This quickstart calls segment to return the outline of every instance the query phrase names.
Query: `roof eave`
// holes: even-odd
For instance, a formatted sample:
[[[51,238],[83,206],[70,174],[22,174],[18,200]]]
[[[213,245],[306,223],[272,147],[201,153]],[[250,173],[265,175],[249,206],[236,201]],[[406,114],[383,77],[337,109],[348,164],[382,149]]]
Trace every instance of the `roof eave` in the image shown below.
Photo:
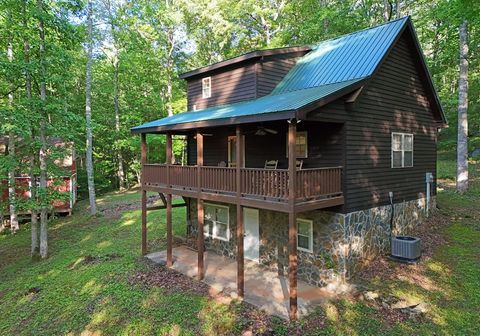
[[[186,131],[203,128],[225,126],[241,124],[265,122],[269,121],[286,120],[296,118],[296,110],[290,110],[286,111],[264,113],[252,115],[218,119],[198,121],[185,123],[180,123],[171,125],[159,126],[144,128],[133,128],[130,130],[133,134],[150,133],[164,133],[172,131]]]
[[[277,55],[287,54],[292,53],[307,52],[313,49],[309,46],[297,46],[293,47],[289,47],[272,49],[260,50],[253,51],[240,56],[235,57],[227,60],[222,61],[203,67],[199,68],[180,74],[179,77],[181,79],[185,79],[202,74],[228,66],[235,64],[240,63],[262,57]]]

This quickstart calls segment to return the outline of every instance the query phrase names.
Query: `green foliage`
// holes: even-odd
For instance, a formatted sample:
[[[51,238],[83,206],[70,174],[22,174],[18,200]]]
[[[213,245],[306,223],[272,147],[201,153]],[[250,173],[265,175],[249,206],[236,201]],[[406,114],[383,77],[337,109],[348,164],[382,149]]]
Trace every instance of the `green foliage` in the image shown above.
[[[118,218],[107,216],[91,217],[86,214],[86,202],[82,202],[73,216],[54,220],[51,224],[51,257],[36,264],[25,254],[17,252],[29,249],[29,230],[25,226],[15,235],[0,235],[0,272],[2,276],[0,287],[2,318],[0,322],[0,334],[59,334],[97,332],[104,334],[153,334],[210,335],[241,334],[251,321],[245,320],[239,303],[221,304],[209,298],[188,293],[167,292],[159,288],[136,285],[129,280],[136,272],[145,270],[149,267],[139,259],[141,230],[139,209],[122,213]],[[432,335],[474,335],[478,325],[478,307],[480,303],[478,292],[480,273],[478,266],[480,228],[474,217],[478,212],[477,205],[480,200],[480,188],[476,185],[467,194],[461,195],[447,191],[439,193],[438,200],[442,212],[451,216],[452,225],[446,226],[442,233],[450,242],[437,248],[433,257],[426,262],[427,277],[432,289],[426,289],[404,278],[370,283],[374,291],[416,298],[426,302],[430,308],[429,317],[415,322],[408,320],[390,325],[385,323],[378,311],[361,301],[342,300],[322,305],[310,315],[290,326],[281,319],[273,318],[269,327],[275,335],[289,335],[294,330],[302,330],[303,335]],[[165,248],[165,211],[149,211],[148,228],[152,251]],[[139,197],[138,192],[111,193],[98,199],[100,212],[136,202]],[[175,235],[185,235],[185,208],[173,208],[173,227]],[[31,288],[39,289],[38,293],[32,293]]]
[[[470,69],[469,82],[470,149],[480,146],[479,92],[480,88],[479,26],[480,10],[474,0],[398,1],[369,0],[365,1],[268,0],[264,2],[223,0],[213,2],[205,0],[155,1],[138,0],[129,2],[96,0],[94,4],[95,20],[95,43],[93,73],[93,104],[95,181],[100,192],[118,188],[119,153],[121,155],[128,185],[137,184],[139,176],[139,139],[130,134],[130,128],[141,123],[166,116],[170,109],[175,113],[186,111],[185,83],[177,77],[179,73],[229,58],[256,49],[316,43],[322,40],[384,22],[386,11],[390,18],[406,15],[411,15],[451,127],[441,131],[439,145],[442,150],[452,150],[456,145],[456,126],[458,59],[458,26],[463,19],[469,20]],[[48,112],[48,135],[75,142],[80,157],[84,156],[85,52],[83,44],[86,38],[84,2],[47,0],[44,13],[38,13],[34,0],[25,0],[26,10],[23,15],[22,1],[5,0],[0,3],[0,40],[5,42],[0,48],[6,51],[7,41],[12,40],[14,58],[10,62],[6,53],[0,53],[0,135],[13,132],[26,143],[19,151],[24,157],[31,150],[40,148],[31,138],[31,133],[39,124],[41,107]],[[48,93],[45,107],[39,99],[38,19],[40,15],[45,21],[47,41],[45,62]],[[164,139],[149,140],[154,147],[148,155],[155,162],[163,162],[165,158]],[[33,79],[33,97],[27,100],[25,92],[25,74],[28,69]],[[80,194],[86,190],[84,166],[79,164]],[[183,144],[174,141],[175,160],[182,160]],[[24,39],[30,43],[30,62],[24,58]],[[9,161],[2,158],[0,164],[0,175],[4,173]],[[20,170],[24,170],[24,158],[13,160]],[[12,91],[14,95],[14,105],[8,105],[7,94]],[[116,118],[115,99],[118,93],[118,124]],[[114,70],[118,69],[118,87],[115,83]],[[53,170],[55,165],[49,164],[49,170]]]

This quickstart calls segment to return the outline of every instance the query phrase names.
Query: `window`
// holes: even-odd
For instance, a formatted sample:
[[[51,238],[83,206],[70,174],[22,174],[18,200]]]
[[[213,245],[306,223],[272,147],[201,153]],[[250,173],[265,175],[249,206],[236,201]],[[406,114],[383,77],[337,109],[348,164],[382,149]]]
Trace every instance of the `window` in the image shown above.
[[[202,97],[205,98],[210,98],[211,96],[211,77],[207,77],[202,79]]]
[[[392,168],[396,168],[413,167],[413,135],[404,133],[392,133],[392,145],[391,164]]]
[[[223,206],[211,204],[205,204],[205,217],[204,230],[205,236],[210,236],[217,239],[228,241],[230,237],[229,224],[229,209],[227,206]]]
[[[297,248],[302,251],[309,252],[313,252],[313,222],[310,220],[301,219],[297,219]]]
[[[299,158],[307,158],[308,156],[308,135],[306,131],[301,131],[303,132],[297,132],[296,135],[296,157]],[[287,136],[287,144],[286,149],[287,155],[286,155],[288,158],[288,133]]]

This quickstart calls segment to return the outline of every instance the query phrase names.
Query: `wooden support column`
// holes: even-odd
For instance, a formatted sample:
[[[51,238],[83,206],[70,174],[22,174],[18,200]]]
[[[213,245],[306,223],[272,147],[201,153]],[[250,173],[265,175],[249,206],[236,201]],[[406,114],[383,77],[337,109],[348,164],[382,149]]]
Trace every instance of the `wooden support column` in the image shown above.
[[[236,222],[237,228],[236,232],[237,254],[237,293],[240,298],[244,298],[244,233],[243,212],[243,208],[240,203],[241,199],[241,167],[243,167],[243,148],[242,144],[243,138],[242,138],[240,126],[236,125],[236,130],[236,202],[236,209],[237,215]]]
[[[295,320],[297,317],[297,229],[295,208],[296,188],[296,121],[291,119],[288,129],[288,156],[289,184],[289,265],[289,286],[290,308],[289,316],[291,320]]]
[[[142,214],[141,219],[142,221],[141,250],[143,256],[147,253],[147,198],[144,182],[145,177],[144,172],[144,166],[147,161],[147,151],[146,134],[142,132],[141,137],[141,202]]]
[[[173,263],[172,252],[172,243],[173,239],[172,224],[172,194],[168,193],[166,196],[166,220],[167,242],[167,267],[171,267]],[[166,152],[167,174],[167,187],[169,188],[171,187],[170,182],[170,166],[172,163],[172,137],[171,133],[166,133]]]
[[[198,223],[197,228],[198,242],[197,240],[198,256],[198,277],[201,281],[204,277],[204,203],[202,198],[201,200],[201,187],[202,183],[201,178],[201,168],[203,165],[203,136],[200,131],[197,131],[196,137],[197,145],[197,180],[198,186],[197,209],[197,221]]]

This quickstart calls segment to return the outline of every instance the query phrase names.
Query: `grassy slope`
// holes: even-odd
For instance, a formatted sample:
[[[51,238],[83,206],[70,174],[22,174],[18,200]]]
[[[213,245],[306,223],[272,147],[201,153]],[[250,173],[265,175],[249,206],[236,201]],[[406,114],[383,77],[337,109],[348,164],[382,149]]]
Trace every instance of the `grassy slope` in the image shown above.
[[[130,275],[147,267],[139,258],[140,236],[140,210],[124,212],[119,218],[90,218],[81,208],[74,216],[53,221],[50,226],[50,259],[39,262],[31,262],[29,256],[29,228],[25,225],[16,236],[0,235],[0,334],[79,334],[85,331],[107,334],[239,334],[249,323],[239,314],[238,303],[228,305],[217,303],[208,298],[186,293],[169,294],[158,288],[133,285],[127,280]],[[480,253],[480,224],[474,221],[479,219],[480,186],[476,185],[465,197],[447,190],[439,194],[441,211],[451,217],[451,223],[443,232],[449,241],[448,245],[440,246],[426,266],[428,279],[434,284],[435,290],[426,290],[405,281],[395,280],[369,284],[381,291],[421,298],[432,306],[430,319],[419,322],[405,322],[389,325],[384,322],[379,312],[362,302],[344,300],[322,307],[309,318],[291,327],[276,319],[269,326],[274,333],[286,335],[304,328],[303,334],[318,334],[380,335],[385,333],[402,335],[415,333],[429,335],[434,331],[438,334],[473,335],[480,322],[478,312],[480,305],[480,267],[478,257]],[[164,211],[155,211],[149,214],[149,240],[153,242],[151,250],[163,248],[165,232]],[[135,193],[111,194],[100,200],[100,208],[131,202],[138,197]],[[184,208],[174,208],[174,232],[179,235],[184,234]],[[91,264],[82,262],[86,256],[101,258]],[[36,294],[28,294],[28,290],[35,287],[41,290]]]

